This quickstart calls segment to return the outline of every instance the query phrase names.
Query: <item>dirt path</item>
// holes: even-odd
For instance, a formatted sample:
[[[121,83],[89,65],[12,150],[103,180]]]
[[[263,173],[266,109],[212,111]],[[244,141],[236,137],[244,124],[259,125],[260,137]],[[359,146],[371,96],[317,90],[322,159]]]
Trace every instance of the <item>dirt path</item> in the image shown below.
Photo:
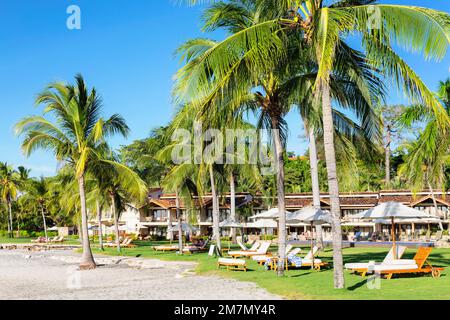
[[[279,297],[271,294],[252,283],[237,281],[218,277],[196,276],[192,271],[195,267],[195,263],[187,262],[170,262],[158,260],[131,258],[97,256],[96,260],[101,266],[95,270],[81,272],[77,270],[80,255],[71,251],[50,251],[44,252],[6,251],[0,250],[0,299],[93,299],[117,299],[121,300],[134,299],[169,300],[202,299],[223,300],[221,299],[240,300],[248,299],[252,300],[279,299]]]

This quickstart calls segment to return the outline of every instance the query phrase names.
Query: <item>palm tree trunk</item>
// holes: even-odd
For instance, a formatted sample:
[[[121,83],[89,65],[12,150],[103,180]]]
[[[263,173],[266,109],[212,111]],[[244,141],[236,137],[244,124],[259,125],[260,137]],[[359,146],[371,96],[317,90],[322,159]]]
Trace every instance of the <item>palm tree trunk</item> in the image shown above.
[[[120,239],[119,230],[119,219],[116,210],[115,198],[114,194],[112,194],[110,195],[111,199],[111,209],[113,214],[115,225],[115,232],[116,244],[118,253],[121,253]]]
[[[10,220],[8,214],[9,216],[9,207],[7,204],[7,218],[6,216],[8,231],[8,237],[11,237],[11,229]]]
[[[436,215],[438,214],[438,207],[434,192],[434,191],[431,184],[429,180],[427,179],[428,186],[431,194],[435,211]],[[439,222],[439,226],[440,230],[443,230],[443,227],[442,222]]]
[[[183,240],[182,235],[183,237],[182,230],[182,221],[181,216],[180,203],[179,198],[178,191],[176,191],[176,211],[178,224],[178,228],[179,246],[179,253],[182,254],[183,254]]]
[[[81,221],[82,225],[81,226],[82,230],[83,250],[80,266],[80,270],[85,270],[92,269],[96,268],[96,264],[93,257],[90,245],[88,230],[88,220],[86,202],[85,190],[85,186],[84,175],[78,178],[81,207]]]
[[[386,128],[386,140],[385,159],[385,184],[388,189],[390,185],[390,160],[391,152],[390,148],[391,142],[391,130],[389,124]]]
[[[45,215],[44,208],[41,204],[41,211],[43,222],[44,232],[46,240],[47,242],[48,240],[48,238],[47,229]]]
[[[216,243],[219,253],[221,253],[221,248],[220,229],[219,225],[220,223],[219,218],[220,220],[220,215],[218,199],[216,190],[215,185],[214,175],[213,172],[212,165],[209,166],[210,179],[212,196],[213,208],[213,239],[215,239]]]
[[[279,214],[278,227],[278,235],[279,243],[278,250],[279,250],[278,254],[280,259],[278,260],[277,273],[279,277],[284,275],[285,262],[286,254],[286,222],[285,201],[284,178],[284,161],[283,146],[281,141],[281,137],[279,129],[279,122],[276,117],[272,117],[271,121],[272,123],[272,132],[274,141],[276,158],[277,180],[277,198]]]
[[[231,221],[236,222],[236,207],[235,188],[235,178],[233,173],[231,173],[230,176],[230,215]],[[231,237],[233,245],[234,244],[236,244],[236,228],[230,228],[231,232]]]
[[[172,219],[171,210],[169,209],[167,209],[167,234],[166,239],[169,240],[170,240],[171,244],[174,239],[174,235],[172,229]]]
[[[10,200],[8,200],[8,204],[9,218],[9,227],[10,225],[9,230],[10,238],[13,238],[13,228],[12,211],[12,205]]]
[[[313,197],[313,205],[315,209],[321,209],[320,200],[320,193],[319,178],[318,167],[317,150],[314,129],[305,125],[305,129],[309,132],[309,143],[310,141],[309,148],[310,165],[311,173],[312,189]],[[324,246],[323,241],[323,237],[322,226],[318,225],[316,228],[316,245],[320,248],[318,249],[323,249]]]
[[[322,105],[323,119],[324,145],[325,155],[328,177],[328,183],[331,209],[332,223],[333,253],[334,281],[334,288],[341,289],[345,287],[343,268],[342,243],[342,235],[340,209],[339,188],[337,175],[336,162],[334,139],[334,127],[332,115],[332,110],[329,83],[325,81],[322,84]]]
[[[100,250],[104,250],[103,244],[103,240],[102,235],[103,237],[102,228],[102,209],[99,201],[97,199],[96,204],[97,209],[98,225],[98,230],[99,242],[99,246]]]

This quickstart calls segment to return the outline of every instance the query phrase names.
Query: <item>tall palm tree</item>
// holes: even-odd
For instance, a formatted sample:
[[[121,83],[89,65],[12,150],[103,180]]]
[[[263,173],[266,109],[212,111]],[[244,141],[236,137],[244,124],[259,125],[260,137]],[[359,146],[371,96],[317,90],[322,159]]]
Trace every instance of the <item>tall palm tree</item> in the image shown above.
[[[288,50],[291,58],[289,63],[281,62],[274,66],[269,70],[257,70],[253,76],[252,71],[247,65],[238,67],[243,76],[237,74],[230,84],[224,85],[220,83],[212,86],[210,95],[206,97],[206,102],[202,101],[203,105],[224,105],[233,108],[243,108],[261,111],[260,124],[273,130],[273,140],[276,151],[278,203],[280,215],[279,232],[280,237],[279,252],[280,256],[284,256],[285,234],[284,181],[284,148],[286,132],[286,127],[283,118],[292,104],[299,105],[304,123],[312,123],[306,120],[314,110],[313,103],[309,97],[313,95],[313,85],[318,73],[317,68],[304,51],[301,44],[302,38],[294,38]],[[382,94],[383,90],[363,55],[342,43],[339,47],[338,54],[339,60],[338,71],[333,74],[332,95],[345,108],[355,108],[364,128],[368,131],[367,135],[376,136],[376,118],[371,109],[371,99]],[[205,30],[212,31],[218,28],[226,28],[230,31],[239,34],[264,20],[264,16],[254,1],[247,1],[243,3],[234,0],[229,3],[218,2],[205,12]],[[176,90],[177,94],[186,90],[192,91],[190,80],[186,82],[184,78],[187,74],[197,76],[196,64],[202,65],[212,51],[219,43],[210,40],[196,39],[188,42],[180,48],[180,52],[187,61],[187,65],[179,72],[180,80]],[[230,100],[222,103],[217,102],[218,98]],[[279,267],[279,274],[283,274],[283,268]],[[215,114],[208,109],[207,115]],[[319,191],[315,189],[316,201]],[[280,259],[280,264],[285,260]],[[256,90],[256,94],[250,93]]]
[[[334,276],[334,288],[344,288],[340,217],[339,187],[337,177],[336,158],[334,146],[332,104],[330,85],[331,73],[342,36],[352,32],[359,33],[369,61],[373,67],[378,68],[380,73],[393,80],[414,100],[422,101],[431,110],[435,113],[441,128],[445,127],[450,121],[439,102],[417,75],[400,57],[393,49],[392,42],[422,53],[428,58],[434,57],[440,59],[444,57],[449,43],[449,14],[424,8],[397,5],[375,4],[376,0],[348,0],[330,1],[314,0],[296,1],[292,0],[280,1],[262,0],[257,2],[262,13],[275,13],[276,17],[270,20],[265,20],[230,36],[222,42],[213,45],[204,55],[197,59],[199,63],[188,65],[181,70],[178,76],[178,88],[181,95],[195,95],[201,100],[216,98],[224,93],[224,89],[231,84],[242,83],[244,77],[254,80],[242,70],[244,66],[260,72],[269,69],[281,59],[286,59],[286,50],[289,37],[300,35],[319,67],[314,85],[316,98],[322,103],[325,154],[332,215]],[[189,3],[197,3],[197,0],[188,0]]]
[[[13,237],[13,225],[12,202],[16,199],[21,183],[20,174],[11,166],[6,163],[0,163],[0,185],[1,197],[2,201],[6,204],[9,216],[8,221],[8,231],[9,237]]]
[[[88,223],[85,187],[85,176],[94,162],[102,161],[99,151],[105,148],[105,138],[117,133],[126,136],[129,130],[123,118],[117,114],[105,120],[101,116],[102,102],[95,89],[89,91],[82,76],[78,74],[75,78],[76,85],[61,83],[53,83],[37,96],[36,105],[45,104],[44,114],[51,113],[55,119],[54,123],[43,116],[33,116],[25,118],[16,124],[16,133],[20,135],[24,134],[25,138],[22,144],[23,152],[28,156],[37,149],[42,149],[52,151],[58,161],[63,161],[72,168],[72,173],[78,184],[80,200],[83,246],[83,253],[80,265],[80,269],[92,269],[96,267],[90,246],[88,234]]]

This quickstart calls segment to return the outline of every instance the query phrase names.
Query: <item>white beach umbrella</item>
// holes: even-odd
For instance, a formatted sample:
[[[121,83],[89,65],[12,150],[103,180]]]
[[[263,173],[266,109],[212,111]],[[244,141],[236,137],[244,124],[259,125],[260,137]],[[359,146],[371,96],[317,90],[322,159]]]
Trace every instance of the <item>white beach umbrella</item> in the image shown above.
[[[198,231],[198,228],[188,223],[182,222],[181,224],[182,232],[187,232],[192,233]],[[168,228],[168,231],[173,232],[177,232],[178,230],[178,223],[176,223],[172,225],[172,226]]]
[[[331,216],[329,212],[319,209],[314,208],[313,206],[309,206],[297,211],[292,213],[288,213],[286,218],[288,222],[302,222],[310,224],[312,230],[313,226],[315,226],[329,223],[331,225]],[[312,269],[314,269],[314,249],[313,238],[311,235],[311,244],[310,242],[312,257]]]
[[[249,217],[249,219],[275,219],[279,217],[279,212],[278,208],[272,208],[272,209],[260,213],[253,216]]]
[[[391,219],[391,234],[393,245],[394,259],[396,259],[396,253],[395,226],[395,219],[422,218],[420,219],[430,218],[430,215],[421,211],[415,209],[404,205],[398,202],[385,202],[375,207],[354,216],[363,219],[370,219],[374,220],[379,219]]]
[[[274,220],[263,219],[261,220],[256,220],[258,221],[248,223],[243,226],[246,228],[256,228],[260,229],[267,228],[277,228],[277,222]]]
[[[236,222],[230,219],[228,219],[219,223],[219,227],[222,228],[242,228],[243,226],[243,224]]]

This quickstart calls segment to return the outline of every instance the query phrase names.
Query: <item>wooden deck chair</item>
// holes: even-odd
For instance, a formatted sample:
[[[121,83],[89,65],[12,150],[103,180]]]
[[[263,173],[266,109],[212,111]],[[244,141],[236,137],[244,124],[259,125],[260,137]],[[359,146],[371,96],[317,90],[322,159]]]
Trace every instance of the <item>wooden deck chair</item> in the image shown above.
[[[121,247],[126,248],[133,248],[137,246],[134,244],[132,244],[133,239],[131,238],[126,238],[122,244],[121,242]]]
[[[377,262],[355,263],[348,263],[344,265],[344,268],[350,270],[354,272],[358,272],[357,270],[363,269],[363,270],[367,269],[370,265],[374,265],[389,264],[394,260],[394,249],[392,246],[390,250],[382,262]],[[402,246],[396,246],[397,253],[396,258],[397,256],[397,260],[401,259],[403,255],[407,248],[408,247]]]
[[[221,266],[225,266],[227,269],[228,270],[241,270],[246,272],[247,270],[246,261],[242,259],[221,258],[220,258],[218,260],[217,267],[220,268]]]
[[[432,266],[428,259],[428,258],[431,253],[433,249],[432,247],[419,247],[418,250],[413,259],[416,267],[408,268],[404,267],[398,268],[393,268],[389,270],[380,266],[377,271],[386,276],[387,279],[391,279],[393,275],[398,274],[431,274],[433,278],[440,278],[441,272],[445,269],[441,268]]]
[[[271,243],[270,241],[265,241],[260,243],[260,245],[256,251],[246,250],[248,251],[230,251],[229,250],[228,255],[234,258],[239,257],[250,257],[260,255],[258,256],[266,255]]]
[[[159,246],[153,246],[153,250],[158,251],[166,252],[175,251],[179,250],[179,247],[176,245],[161,245]]]
[[[265,255],[260,255],[254,256],[253,255],[252,260],[256,261],[257,263],[261,265],[265,263],[265,262],[269,260],[273,257],[272,254],[269,253]],[[285,255],[287,256],[290,254],[293,247],[290,243],[286,246]],[[298,249],[293,249],[296,250]]]

